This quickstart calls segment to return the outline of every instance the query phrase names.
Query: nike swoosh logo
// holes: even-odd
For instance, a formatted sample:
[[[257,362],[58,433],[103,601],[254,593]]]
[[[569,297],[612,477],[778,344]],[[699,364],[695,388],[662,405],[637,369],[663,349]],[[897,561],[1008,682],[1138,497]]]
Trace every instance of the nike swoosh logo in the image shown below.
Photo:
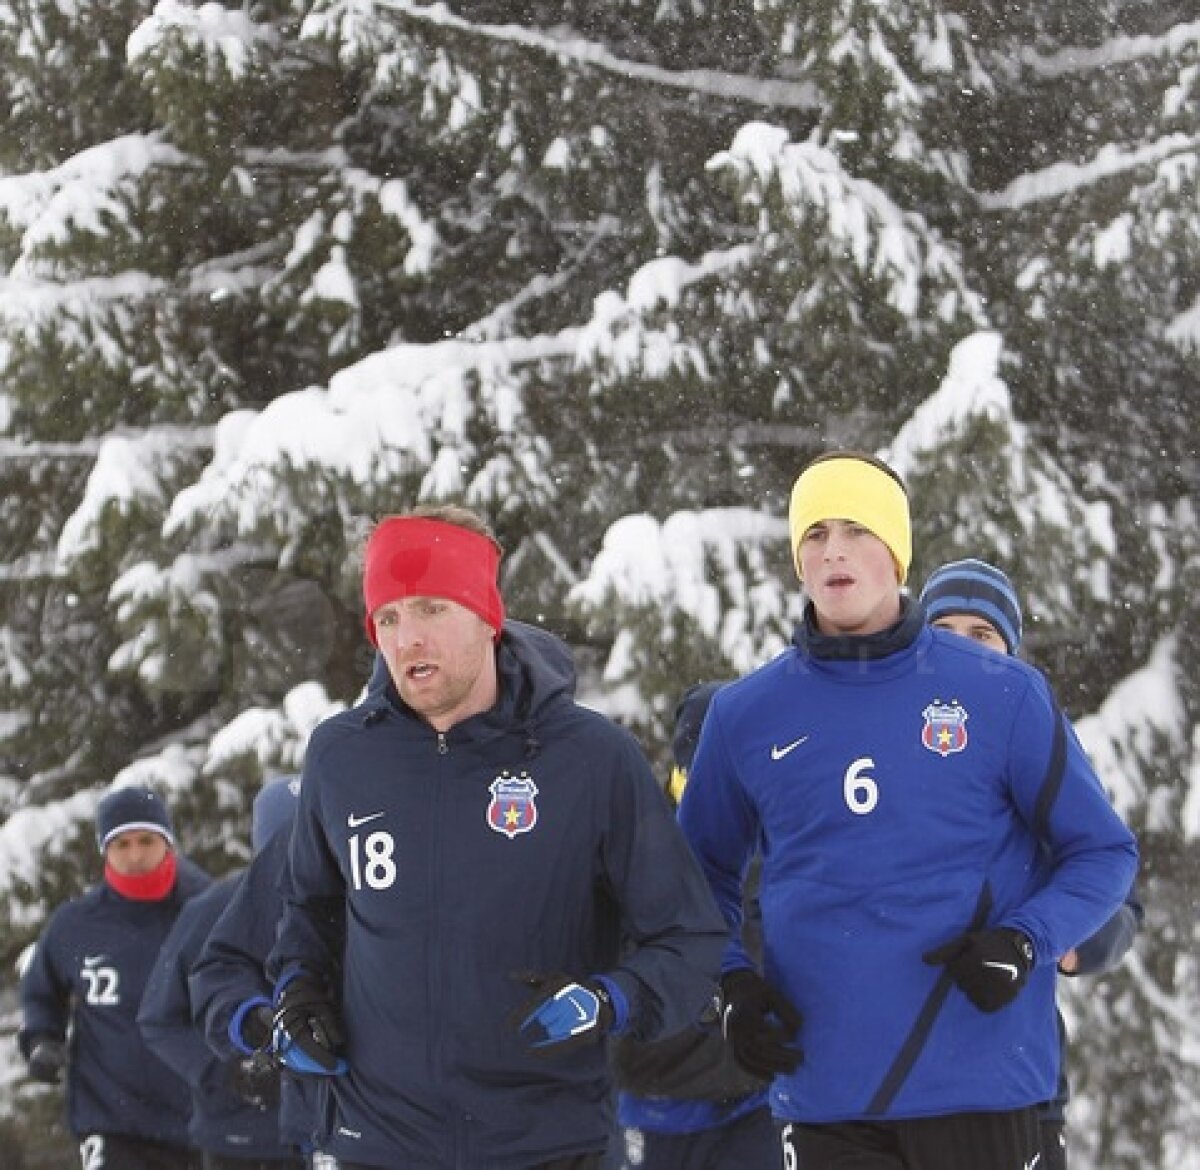
[[[349,828],[354,829],[384,816],[384,811],[359,817],[352,813],[348,815],[347,822]]]
[[[1018,968],[1014,965],[1005,963],[990,961],[984,961],[984,966],[1008,972],[1011,980],[1016,981],[1019,976]]]
[[[771,749],[771,759],[775,761],[782,759],[798,747],[807,741],[809,736],[805,735],[788,744],[781,747],[777,745],[773,745]]]

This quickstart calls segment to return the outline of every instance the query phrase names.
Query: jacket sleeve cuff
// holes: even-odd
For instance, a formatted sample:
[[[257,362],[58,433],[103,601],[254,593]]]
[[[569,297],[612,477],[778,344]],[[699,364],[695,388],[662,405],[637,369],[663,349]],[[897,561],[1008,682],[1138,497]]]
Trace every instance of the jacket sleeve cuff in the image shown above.
[[[1103,973],[1117,965],[1131,947],[1140,924],[1139,919],[1133,908],[1125,903],[1112,918],[1093,935],[1075,948],[1078,964],[1074,975],[1090,975]]]
[[[615,979],[603,975],[599,975],[594,977],[596,983],[601,984],[608,993],[614,1014],[614,1021],[608,1032],[614,1035],[621,1035],[628,1027],[630,1020],[631,1012],[629,1000],[624,991]]]
[[[242,1002],[235,1011],[229,1022],[227,1029],[228,1038],[235,1049],[244,1055],[253,1055],[256,1050],[246,1043],[242,1030],[246,1017],[257,1008],[263,1006],[268,1008],[272,1007],[271,1001],[264,996],[256,996]]]

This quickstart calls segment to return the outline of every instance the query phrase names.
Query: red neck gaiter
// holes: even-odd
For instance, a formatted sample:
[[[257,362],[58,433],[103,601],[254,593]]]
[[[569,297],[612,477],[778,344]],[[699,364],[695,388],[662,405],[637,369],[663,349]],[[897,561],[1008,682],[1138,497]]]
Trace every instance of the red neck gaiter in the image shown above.
[[[133,901],[161,901],[171,893],[177,877],[177,865],[175,852],[169,850],[163,860],[155,869],[141,875],[122,875],[106,862],[104,874],[106,882],[120,895]]]

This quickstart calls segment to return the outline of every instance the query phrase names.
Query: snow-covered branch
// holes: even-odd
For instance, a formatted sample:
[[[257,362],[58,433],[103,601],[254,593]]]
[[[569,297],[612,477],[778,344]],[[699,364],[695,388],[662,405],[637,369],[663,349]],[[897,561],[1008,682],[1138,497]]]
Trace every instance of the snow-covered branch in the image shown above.
[[[393,10],[413,19],[498,41],[507,41],[577,65],[585,65],[620,77],[724,99],[739,101],[764,108],[815,109],[820,106],[820,95],[816,87],[808,83],[731,74],[710,70],[674,71],[617,57],[601,45],[579,38],[567,38],[513,24],[496,25],[472,22],[452,14],[445,4],[423,5],[403,0],[381,0],[379,7]]]

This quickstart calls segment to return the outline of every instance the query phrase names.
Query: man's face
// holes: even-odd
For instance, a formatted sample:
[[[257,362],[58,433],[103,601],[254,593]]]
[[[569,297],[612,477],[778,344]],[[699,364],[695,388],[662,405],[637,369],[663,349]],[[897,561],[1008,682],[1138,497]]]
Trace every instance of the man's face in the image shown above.
[[[441,598],[414,597],[384,604],[372,616],[377,644],[403,701],[439,731],[446,731],[455,724],[494,705],[497,695],[494,631],[479,616],[459,603]]]
[[[144,875],[153,871],[163,862],[170,847],[166,839],[160,834],[150,830],[132,829],[118,834],[109,841],[104,853],[105,862],[120,875],[128,877]]]
[[[811,526],[801,540],[799,556],[805,588],[814,606],[818,627],[824,634],[864,636],[884,630],[896,622],[900,614],[900,593],[895,563],[887,546],[868,529],[852,521],[828,520]]]
[[[1006,642],[993,624],[984,618],[975,615],[963,613],[942,615],[929,624],[935,627],[971,639],[1007,655],[1008,649]]]

